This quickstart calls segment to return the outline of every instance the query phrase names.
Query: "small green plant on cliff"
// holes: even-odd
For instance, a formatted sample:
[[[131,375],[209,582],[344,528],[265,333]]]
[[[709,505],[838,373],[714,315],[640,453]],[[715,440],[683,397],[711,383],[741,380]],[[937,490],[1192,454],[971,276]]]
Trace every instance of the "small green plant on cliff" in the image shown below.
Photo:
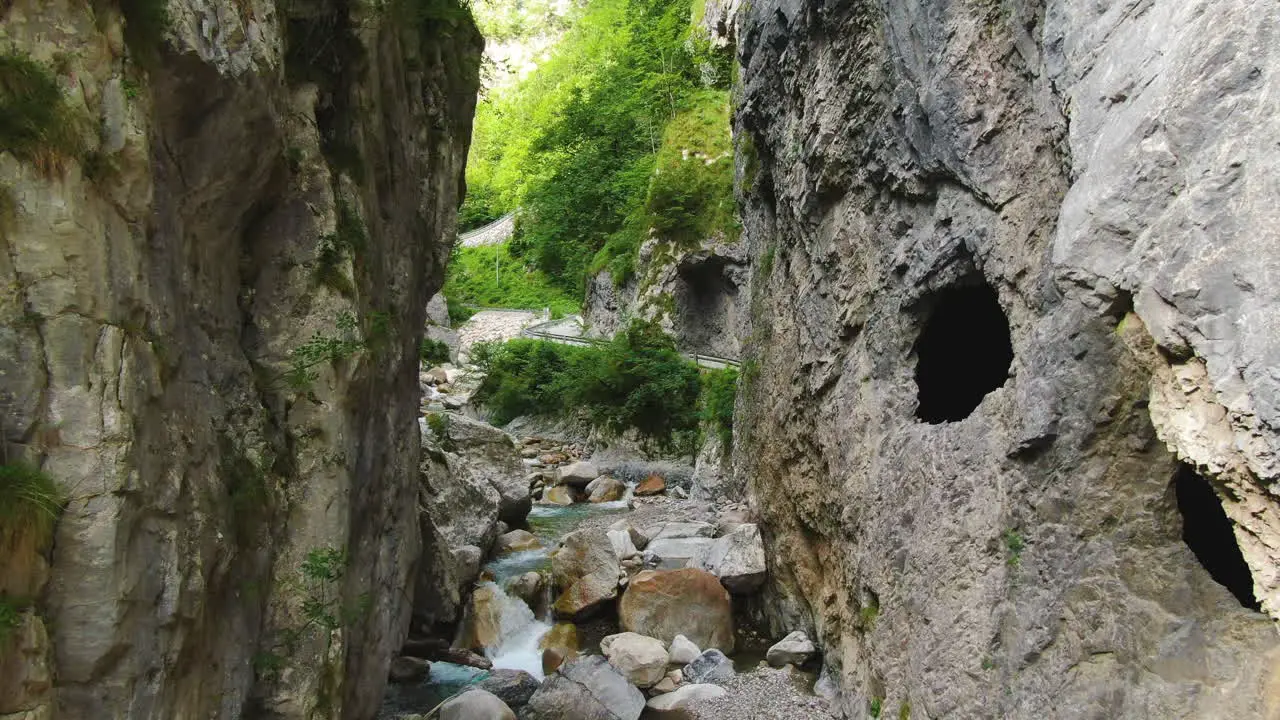
[[[62,506],[62,495],[51,477],[37,468],[22,462],[0,464],[0,549],[7,551],[24,539],[34,547],[44,547],[51,538],[53,527]]]
[[[455,450],[454,445],[449,433],[450,424],[448,416],[441,413],[431,413],[426,416],[427,425],[432,434],[442,449],[449,451]]]
[[[356,321],[353,314],[346,312],[340,313],[336,321],[336,329],[339,335],[328,335],[316,332],[306,343],[290,352],[289,367],[282,378],[288,386],[297,391],[304,391],[320,376],[316,368],[325,363],[336,363],[365,348],[365,343],[356,336]]]
[[[910,720],[911,708],[909,701],[903,701],[900,705],[898,713],[898,720]]]
[[[882,698],[874,698],[869,702],[868,714],[873,718],[879,718],[882,711]]]
[[[47,173],[58,169],[67,158],[78,157],[83,149],[79,131],[81,122],[64,98],[57,80],[51,71],[24,54],[12,52],[0,54],[0,148],[14,154],[19,160],[31,163]]]
[[[9,637],[22,623],[23,605],[14,600],[7,597],[0,596],[0,654],[2,654],[6,643]]]
[[[349,258],[357,258],[367,245],[368,239],[363,221],[353,206],[345,199],[339,196],[337,207],[337,219],[335,232],[320,237],[315,270],[315,280],[345,297],[354,297],[354,287],[343,272],[342,263]]]
[[[1025,547],[1024,541],[1020,534],[1014,529],[1008,529],[1002,536],[1007,553],[1006,563],[1011,567],[1019,566],[1021,555]]]
[[[712,370],[702,374],[702,383],[701,420],[712,428],[717,433],[723,452],[727,455],[732,448],[733,436],[733,416],[737,390],[738,372],[730,367],[722,370]]]
[[[364,593],[354,604],[344,604],[341,597],[341,582],[349,560],[343,551],[330,547],[312,548],[300,564],[298,577],[288,581],[298,592],[300,622],[281,630],[276,643],[271,649],[257,653],[252,661],[259,676],[271,678],[278,674],[305,641],[318,637],[323,638],[326,648],[321,657],[327,657],[333,631],[353,622],[368,612],[371,602],[370,596]]]

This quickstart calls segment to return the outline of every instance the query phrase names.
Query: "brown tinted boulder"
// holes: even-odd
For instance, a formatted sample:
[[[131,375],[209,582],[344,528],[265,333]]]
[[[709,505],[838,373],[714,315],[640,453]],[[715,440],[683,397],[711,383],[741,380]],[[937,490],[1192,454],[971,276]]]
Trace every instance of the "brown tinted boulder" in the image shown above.
[[[635,494],[639,496],[650,496],[663,493],[666,489],[666,484],[664,479],[659,475],[653,474],[638,484],[635,490]]]
[[[557,615],[563,617],[574,617],[594,610],[600,605],[617,597],[617,592],[620,569],[617,557],[605,530],[601,529],[590,529],[575,532],[566,536],[561,547],[554,553],[552,568],[554,586],[561,591],[554,606]]]
[[[733,627],[730,596],[716,576],[699,569],[685,568],[666,571],[644,571],[632,577],[619,605],[620,624],[624,630],[656,638],[668,644],[678,635],[683,635],[698,646],[732,652],[734,645]]]

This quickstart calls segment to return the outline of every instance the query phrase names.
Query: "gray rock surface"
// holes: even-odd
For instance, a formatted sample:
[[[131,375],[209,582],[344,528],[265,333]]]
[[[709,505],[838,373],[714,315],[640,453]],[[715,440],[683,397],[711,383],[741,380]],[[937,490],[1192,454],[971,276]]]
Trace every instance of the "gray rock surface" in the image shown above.
[[[567,662],[545,680],[526,706],[526,720],[637,720],[645,707],[645,698],[626,678],[603,657],[592,654]]]
[[[673,665],[683,666],[693,661],[701,652],[697,645],[681,634],[674,637],[670,643],[669,652],[669,663]]]
[[[755,370],[742,386],[733,455],[760,518],[772,573],[760,604],[775,633],[811,627],[845,715],[862,716],[873,698],[935,717],[1216,718],[1274,713],[1271,671],[1280,661],[1276,500],[1265,488],[1277,477],[1277,316],[1280,285],[1268,279],[1280,261],[1276,196],[1280,45],[1274,41],[1279,9],[1256,0],[1127,0],[1111,3],[800,2],[769,0],[742,5],[736,32],[744,82],[735,116],[745,233],[755,269],[747,360]],[[994,384],[979,385],[977,373],[956,379],[953,390],[979,392],[978,407],[945,423],[920,420],[919,336],[949,288],[991,287],[1009,327],[1013,363]],[[1243,606],[1187,548],[1173,481],[1181,459],[1196,467],[1214,486],[1251,574],[1244,582],[1271,617]],[[991,361],[999,346],[960,338],[940,354],[955,368]]]
[[[757,524],[746,523],[735,526],[729,533],[715,539],[701,560],[702,566],[720,579],[721,583],[731,592],[745,594],[756,591],[764,582],[767,572],[764,547]]]
[[[645,556],[654,558],[658,568],[665,569],[674,569],[688,567],[703,569],[705,560],[717,541],[706,537],[691,537],[689,538],[665,539],[655,540],[648,543],[644,552]]]
[[[476,684],[477,688],[487,691],[501,700],[510,708],[517,711],[525,705],[540,686],[539,681],[531,674],[522,670],[506,669],[492,669],[486,677]]]
[[[780,668],[788,664],[799,666],[808,661],[816,652],[816,647],[803,631],[794,631],[770,647],[766,654],[766,660],[770,665]]]
[[[668,654],[663,641],[631,632],[626,632],[607,636],[600,643],[601,651],[613,666],[617,668],[630,682],[640,688],[648,688],[655,684],[665,676],[668,662]]]
[[[552,581],[559,594],[553,608],[559,616],[572,617],[596,610],[602,604],[617,597],[620,565],[606,531],[602,529],[584,529],[568,534],[552,557]]]
[[[451,698],[442,704],[436,713],[441,720],[516,720],[516,716],[509,706],[495,695],[482,689],[474,688],[465,691]]]
[[[558,469],[558,475],[559,481],[564,484],[570,485],[578,489],[583,489],[592,481],[599,477],[601,473],[597,466],[590,462],[584,461],[579,461]]]
[[[732,661],[722,652],[718,649],[713,648],[704,651],[697,657],[682,668],[683,677],[686,682],[693,683],[722,683],[732,679],[735,675]]]
[[[714,699],[727,695],[727,690],[715,684],[688,684],[675,689],[668,693],[651,698],[646,704],[649,709],[657,711],[669,711],[684,708],[697,701]]]

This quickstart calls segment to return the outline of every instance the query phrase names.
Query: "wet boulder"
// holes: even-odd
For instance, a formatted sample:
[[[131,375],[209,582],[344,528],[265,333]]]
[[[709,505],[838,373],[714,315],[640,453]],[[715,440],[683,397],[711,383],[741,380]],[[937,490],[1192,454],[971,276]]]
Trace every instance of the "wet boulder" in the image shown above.
[[[526,705],[541,683],[531,674],[523,670],[507,669],[494,669],[482,680],[476,684],[477,688],[488,692],[499,698],[509,707],[513,709],[518,709]]]
[[[553,557],[552,571],[554,584],[561,592],[553,607],[559,617],[577,617],[589,613],[617,596],[620,565],[607,533],[602,529],[587,529],[568,534]]]
[[[437,713],[440,720],[516,720],[516,714],[500,699],[491,693],[481,689],[471,689],[451,698],[441,705]]]
[[[540,688],[532,695],[523,715],[526,720],[638,720],[645,707],[645,697],[621,672],[601,656],[586,656],[566,663],[546,679]]]
[[[622,499],[626,492],[626,485],[615,478],[608,476],[600,476],[589,483],[586,487],[589,502],[594,503],[614,502]]]

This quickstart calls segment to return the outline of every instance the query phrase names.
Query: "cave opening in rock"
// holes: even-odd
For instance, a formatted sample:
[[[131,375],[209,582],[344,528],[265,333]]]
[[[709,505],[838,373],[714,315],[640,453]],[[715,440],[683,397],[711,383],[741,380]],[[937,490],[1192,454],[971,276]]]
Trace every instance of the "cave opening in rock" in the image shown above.
[[[1244,607],[1256,610],[1261,609],[1254,595],[1251,572],[1240,551],[1231,522],[1226,515],[1217,495],[1207,480],[1198,474],[1192,466],[1182,462],[1174,478],[1174,486],[1178,508],[1183,521],[1182,539],[1214,580],[1229,590]]]
[[[1006,383],[1013,356],[1009,325],[995,289],[983,282],[948,288],[932,298],[923,327],[915,346],[917,364],[915,376],[918,388],[917,418],[932,424],[962,420],[970,415],[986,395]]]

